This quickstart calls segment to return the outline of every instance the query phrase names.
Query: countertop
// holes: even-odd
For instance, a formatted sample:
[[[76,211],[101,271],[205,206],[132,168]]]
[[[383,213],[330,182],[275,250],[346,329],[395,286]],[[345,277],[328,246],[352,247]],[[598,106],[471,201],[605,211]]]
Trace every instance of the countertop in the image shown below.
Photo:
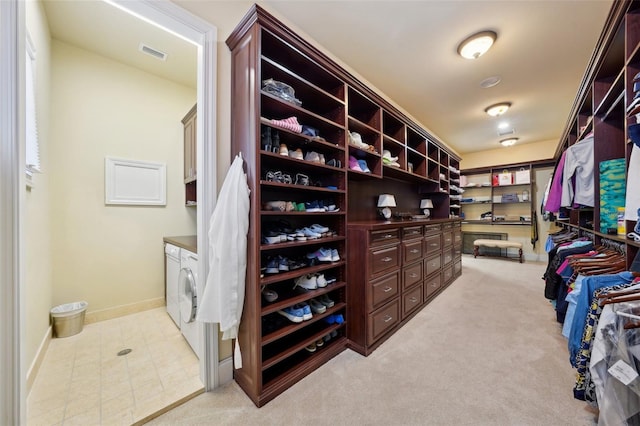
[[[174,236],[164,237],[163,240],[165,242],[179,247],[187,250],[193,253],[197,254],[197,235],[190,235],[188,236]]]

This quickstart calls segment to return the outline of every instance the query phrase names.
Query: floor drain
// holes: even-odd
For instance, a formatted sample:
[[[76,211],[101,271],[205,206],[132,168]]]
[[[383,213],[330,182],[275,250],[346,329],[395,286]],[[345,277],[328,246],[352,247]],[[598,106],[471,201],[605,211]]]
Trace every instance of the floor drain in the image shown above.
[[[127,348],[129,349],[124,349],[118,352],[117,355],[118,356],[123,356],[128,354],[133,351],[132,350],[132,349]]]

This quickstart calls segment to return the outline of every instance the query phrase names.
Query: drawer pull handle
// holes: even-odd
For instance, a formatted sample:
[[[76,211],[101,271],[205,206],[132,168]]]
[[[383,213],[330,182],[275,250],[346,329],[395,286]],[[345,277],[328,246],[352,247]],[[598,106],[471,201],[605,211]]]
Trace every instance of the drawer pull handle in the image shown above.
[[[436,247],[439,245],[436,243],[432,243],[431,242],[430,247]]]
[[[388,286],[384,288],[383,291],[384,292],[386,293],[392,290],[394,288],[390,287],[388,287]]]
[[[393,258],[386,256],[388,257],[386,257],[380,260],[383,262],[389,262],[393,260]]]
[[[393,234],[385,234],[383,238],[387,239],[392,238],[393,238]]]
[[[394,317],[387,315],[386,315],[384,319],[382,320],[386,323],[394,319],[392,318]]]
[[[411,273],[410,276],[412,278],[416,278],[418,275],[415,273]]]
[[[419,252],[419,250],[417,249],[413,249],[409,251],[411,252],[410,253],[414,254]]]
[[[414,297],[413,297],[408,300],[412,303],[415,303],[419,300]]]

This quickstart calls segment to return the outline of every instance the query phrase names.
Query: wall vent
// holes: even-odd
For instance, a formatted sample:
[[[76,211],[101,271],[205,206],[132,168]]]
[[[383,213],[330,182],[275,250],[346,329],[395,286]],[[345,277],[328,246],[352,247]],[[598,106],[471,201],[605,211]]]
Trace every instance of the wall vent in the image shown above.
[[[156,49],[152,48],[147,45],[143,43],[140,43],[139,47],[139,51],[154,57],[160,60],[165,61],[167,57],[167,54]]]
[[[498,131],[498,136],[503,136],[513,134],[515,133],[515,131],[512,127],[511,129],[499,130]]]

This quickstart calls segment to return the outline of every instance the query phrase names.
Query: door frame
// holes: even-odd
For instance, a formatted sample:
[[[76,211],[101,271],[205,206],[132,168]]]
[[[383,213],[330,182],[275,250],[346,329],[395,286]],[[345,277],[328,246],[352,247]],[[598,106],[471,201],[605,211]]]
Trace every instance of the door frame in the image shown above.
[[[21,336],[25,330],[23,281],[24,275],[23,217],[25,180],[24,163],[24,118],[23,109],[25,98],[24,76],[25,58],[24,52],[25,24],[24,3],[20,0],[1,0],[0,5],[0,94],[0,157],[0,276],[0,368],[0,424],[26,424],[26,363],[24,357],[24,342]],[[198,46],[197,93],[197,135],[198,198],[197,219],[197,245],[199,257],[198,274],[204,279],[209,271],[208,222],[215,208],[217,190],[216,169],[216,138],[217,28],[168,0],[106,0],[110,3],[152,24],[157,25]],[[218,331],[217,324],[200,324],[202,351],[199,362],[201,379],[207,392],[219,386]]]

